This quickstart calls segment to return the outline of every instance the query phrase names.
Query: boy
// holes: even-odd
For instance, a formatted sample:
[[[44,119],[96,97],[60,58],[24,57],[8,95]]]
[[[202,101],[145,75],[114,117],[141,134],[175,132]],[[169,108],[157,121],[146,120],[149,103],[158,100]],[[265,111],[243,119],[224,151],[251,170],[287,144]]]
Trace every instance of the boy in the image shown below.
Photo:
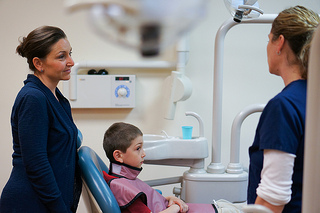
[[[163,213],[170,212],[174,213],[195,212],[215,212],[214,207],[210,204],[186,204],[180,199],[174,196],[164,197],[151,187],[136,177],[141,173],[143,160],[146,154],[143,149],[143,135],[140,129],[130,124],[120,122],[114,124],[106,131],[104,136],[103,147],[110,162],[110,166],[109,175],[104,171],[104,178],[107,182],[116,198],[122,212],[131,212],[148,213],[152,212],[156,213],[160,212]],[[191,209],[196,209],[196,211]]]

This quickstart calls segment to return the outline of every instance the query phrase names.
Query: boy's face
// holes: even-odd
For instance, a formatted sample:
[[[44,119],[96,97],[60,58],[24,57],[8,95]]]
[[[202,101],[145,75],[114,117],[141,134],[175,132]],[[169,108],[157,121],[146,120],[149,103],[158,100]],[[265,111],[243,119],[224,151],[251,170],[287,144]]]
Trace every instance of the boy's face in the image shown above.
[[[143,138],[142,136],[138,136],[132,141],[130,146],[127,150],[126,153],[122,153],[122,157],[123,163],[134,167],[141,168],[142,164],[143,164],[144,158],[146,155],[143,149]]]

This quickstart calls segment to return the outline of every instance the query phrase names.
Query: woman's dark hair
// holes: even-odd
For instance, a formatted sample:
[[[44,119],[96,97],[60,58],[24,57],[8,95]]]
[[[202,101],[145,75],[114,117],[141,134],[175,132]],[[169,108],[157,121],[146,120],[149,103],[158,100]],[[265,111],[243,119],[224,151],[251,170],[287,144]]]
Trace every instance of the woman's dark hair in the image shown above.
[[[36,69],[33,63],[33,58],[36,57],[43,59],[49,54],[52,48],[52,46],[60,40],[66,38],[66,34],[60,28],[51,26],[44,26],[37,28],[29,33],[27,37],[23,37],[16,49],[16,52],[23,57],[27,58],[27,61],[29,65],[30,70],[35,71],[36,71]]]

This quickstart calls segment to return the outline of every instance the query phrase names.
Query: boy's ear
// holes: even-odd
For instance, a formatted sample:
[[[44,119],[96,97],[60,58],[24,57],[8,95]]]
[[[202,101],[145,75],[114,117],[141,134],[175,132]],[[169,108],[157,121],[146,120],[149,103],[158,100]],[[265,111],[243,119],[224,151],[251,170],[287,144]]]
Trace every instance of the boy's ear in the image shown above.
[[[123,157],[122,159],[123,155],[122,156],[123,153],[119,150],[115,150],[113,153],[113,155],[114,159],[118,162],[123,163]]]

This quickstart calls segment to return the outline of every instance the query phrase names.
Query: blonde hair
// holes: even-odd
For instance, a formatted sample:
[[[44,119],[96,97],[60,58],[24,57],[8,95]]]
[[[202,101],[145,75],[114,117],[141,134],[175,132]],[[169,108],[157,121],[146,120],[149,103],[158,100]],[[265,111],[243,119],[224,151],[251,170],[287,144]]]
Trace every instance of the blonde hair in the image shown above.
[[[308,64],[308,60],[310,45],[312,38],[313,33],[317,27],[319,23],[320,19],[318,14],[313,11],[306,8],[302,6],[296,6],[284,10],[277,16],[272,25],[271,33],[273,34],[272,40],[274,41],[279,38],[280,35],[283,35],[288,42],[290,47],[294,53],[296,57],[295,63],[299,64],[301,68],[301,75],[303,79],[307,79]]]

